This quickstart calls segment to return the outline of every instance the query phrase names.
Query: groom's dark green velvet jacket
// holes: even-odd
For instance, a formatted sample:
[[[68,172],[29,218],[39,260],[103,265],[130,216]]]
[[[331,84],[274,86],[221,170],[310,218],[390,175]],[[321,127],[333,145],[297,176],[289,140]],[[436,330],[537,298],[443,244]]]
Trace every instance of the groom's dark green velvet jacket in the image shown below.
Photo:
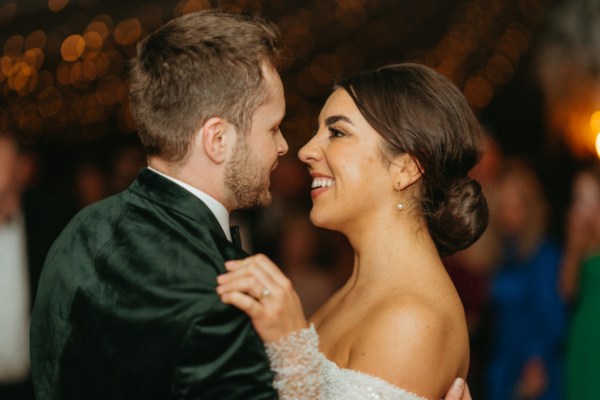
[[[124,192],[84,209],[71,221],[50,250],[43,269],[31,324],[31,349],[32,371],[37,400],[62,399],[76,400],[227,399],[275,399],[276,395],[272,387],[272,377],[262,343],[252,327],[249,319],[239,311],[222,303],[215,291],[217,275],[224,272],[224,261],[247,256],[228,241],[213,214],[200,200],[184,189],[148,169],[144,169],[136,181]]]

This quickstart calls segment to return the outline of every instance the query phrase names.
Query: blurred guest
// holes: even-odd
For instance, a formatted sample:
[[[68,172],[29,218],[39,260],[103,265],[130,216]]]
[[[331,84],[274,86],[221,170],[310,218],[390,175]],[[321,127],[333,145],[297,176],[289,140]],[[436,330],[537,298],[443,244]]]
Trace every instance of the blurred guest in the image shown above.
[[[488,391],[490,400],[525,399],[561,399],[561,356],[560,351],[564,322],[564,308],[558,292],[558,273],[561,254],[560,247],[546,235],[548,207],[541,184],[533,170],[521,161],[509,160],[500,174],[496,189],[495,222],[503,242],[501,261],[491,288],[491,299],[494,322],[492,341],[492,357],[488,372]]]
[[[0,133],[0,291],[2,298],[0,305],[0,399],[21,400],[34,398],[30,377],[29,350],[29,324],[31,308],[36,291],[37,282],[46,252],[62,227],[61,212],[48,209],[55,203],[50,196],[38,196],[29,188],[35,173],[35,157],[21,146],[15,133],[4,131]]]
[[[489,295],[491,274],[497,265],[500,251],[500,243],[497,230],[493,228],[495,221],[491,219],[487,228],[481,237],[471,246],[445,259],[444,263],[453,282],[456,287],[464,306],[470,341],[470,365],[468,379],[471,392],[474,398],[485,398],[485,367],[489,360],[489,319],[486,311]],[[502,154],[499,145],[491,135],[487,134],[484,139],[482,158],[469,174],[481,184],[490,209],[494,209],[494,189],[502,163]]]
[[[564,297],[573,305],[573,314],[567,342],[566,389],[567,399],[600,399],[600,392],[598,363],[600,359],[600,215],[600,167],[597,163],[579,171],[573,182],[571,205],[567,217],[567,223],[565,255],[562,267],[561,285]]]
[[[485,310],[485,303],[488,296],[488,290],[490,275],[497,264],[500,254],[499,234],[494,227],[495,220],[491,219],[483,235],[471,246],[445,259],[445,264],[464,304],[468,327],[471,334],[477,331]],[[502,163],[502,154],[496,141],[489,135],[484,137],[482,158],[469,175],[481,183],[489,206],[493,210],[495,200],[494,190]]]

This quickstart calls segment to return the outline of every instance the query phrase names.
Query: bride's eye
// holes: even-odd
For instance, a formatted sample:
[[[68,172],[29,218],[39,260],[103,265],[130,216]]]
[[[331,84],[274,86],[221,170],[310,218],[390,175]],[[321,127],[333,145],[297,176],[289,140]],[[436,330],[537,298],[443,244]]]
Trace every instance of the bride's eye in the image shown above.
[[[331,127],[329,127],[330,137],[334,138],[338,137],[342,137],[346,135],[345,134],[339,130]]]

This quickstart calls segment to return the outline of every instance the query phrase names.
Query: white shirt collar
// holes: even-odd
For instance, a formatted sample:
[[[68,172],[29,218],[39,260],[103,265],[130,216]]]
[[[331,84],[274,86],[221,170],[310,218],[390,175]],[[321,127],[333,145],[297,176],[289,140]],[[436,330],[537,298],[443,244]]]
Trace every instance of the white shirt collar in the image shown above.
[[[149,166],[146,168],[170,180],[190,192],[204,202],[217,219],[229,241],[232,241],[229,222],[229,214],[226,208],[218,201],[204,192],[196,188],[177,179],[163,173]]]
[[[28,263],[26,251],[25,225],[23,215],[19,212],[8,221],[0,226],[0,291],[3,300],[0,304],[0,318],[3,322],[0,331],[0,347],[2,351],[2,366],[0,370],[0,382],[15,382],[25,378],[30,367],[29,358],[29,332],[30,292],[28,274]]]

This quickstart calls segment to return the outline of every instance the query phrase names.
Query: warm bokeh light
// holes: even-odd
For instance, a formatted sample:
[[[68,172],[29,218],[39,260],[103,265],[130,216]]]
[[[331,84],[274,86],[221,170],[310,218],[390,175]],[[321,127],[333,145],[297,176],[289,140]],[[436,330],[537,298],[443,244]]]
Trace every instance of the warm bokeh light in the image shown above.
[[[598,132],[600,132],[600,111],[590,112],[586,112],[587,104],[582,102],[573,108],[564,107],[560,113],[558,111],[551,115],[551,121],[555,126],[560,127],[564,126],[563,134],[566,142],[574,154],[579,157],[588,157],[596,153]]]
[[[184,2],[183,3],[182,10],[182,14],[186,14],[198,11],[209,9],[211,8],[211,4],[209,0],[188,0]]]
[[[123,45],[130,45],[135,43],[141,38],[142,30],[140,21],[136,18],[129,18],[122,21],[117,24],[114,30],[114,38],[116,43]]]
[[[28,82],[30,76],[32,76],[36,72],[24,62],[20,62],[15,65],[16,69],[17,67],[17,72],[10,78],[14,77],[12,89],[18,92],[23,90],[26,86]]]
[[[108,75],[99,82],[98,83],[96,94],[97,101],[101,104],[107,106],[113,105],[126,99],[126,90],[125,86],[119,76],[115,75]]]
[[[24,50],[28,50],[36,48],[43,50],[45,48],[47,41],[47,36],[45,32],[41,30],[37,30],[32,32],[26,37],[24,45]]]
[[[93,32],[97,33],[103,39],[101,40],[105,40],[108,38],[109,34],[109,30],[108,26],[106,22],[101,20],[97,20],[90,23],[86,29],[84,35]]]
[[[22,59],[23,62],[36,71],[40,69],[43,63],[44,59],[44,54],[41,49],[37,48],[33,48],[28,50],[23,54]]]
[[[98,74],[95,61],[93,58],[88,55],[84,59],[82,64],[82,68],[83,76],[86,81],[93,81],[97,78]]]
[[[129,102],[119,109],[117,116],[117,122],[121,130],[126,132],[135,130],[135,123],[130,109]]]
[[[25,40],[22,35],[13,35],[7,39],[4,43],[3,50],[3,54],[9,56],[14,57],[18,57],[22,53]]]
[[[70,61],[72,62],[78,60],[84,52],[86,43],[84,39],[81,35],[71,35],[64,40],[61,47],[61,52],[62,58],[66,61]]]
[[[16,15],[18,10],[17,4],[13,2],[9,3],[7,3],[2,5],[0,8],[0,26],[5,26],[9,24],[10,24]]]
[[[595,111],[592,115],[590,119],[590,128],[591,130],[594,134],[600,132],[600,111]]]
[[[83,36],[83,40],[84,38],[86,48],[93,50],[98,50],[102,48],[104,41],[100,33],[93,31],[87,31]]]
[[[103,52],[92,52],[85,56],[85,63],[92,62],[94,63],[94,69],[97,77],[100,78],[104,76],[108,73],[109,69],[110,63],[108,56]]]
[[[70,69],[71,67],[69,63],[62,61],[58,66],[56,72],[56,79],[59,84],[64,85],[69,85],[70,81],[69,77],[70,73]]]
[[[79,85],[83,75],[82,70],[82,65],[81,61],[74,62],[71,66],[69,74],[69,83],[74,86],[76,87]]]
[[[400,7],[395,0],[315,0],[291,4],[284,0],[223,0],[218,2],[207,0],[181,0],[170,2],[123,3],[123,7],[105,7],[101,0],[47,0],[52,20],[49,24],[13,24],[5,31],[5,25],[23,17],[20,0],[5,0],[0,3],[0,24],[7,40],[0,41],[0,92],[3,96],[5,114],[15,118],[16,125],[24,125],[31,132],[37,128],[62,135],[62,130],[98,132],[89,126],[102,123],[104,127],[117,122],[117,129],[133,131],[128,109],[126,63],[136,52],[136,45],[141,39],[173,17],[211,8],[215,3],[228,10],[248,13],[261,12],[279,26],[283,32],[287,54],[281,67],[289,108],[284,124],[286,130],[303,141],[313,128],[315,117],[334,80],[345,74],[391,62],[412,61],[426,64],[448,77],[462,90],[476,112],[482,111],[502,88],[510,82],[521,59],[530,48],[535,25],[548,6],[541,1],[464,0],[450,6],[430,0],[420,8],[420,0],[409,0]],[[449,12],[443,27],[435,27],[436,33],[426,45],[412,39],[438,16],[441,8]],[[30,123],[16,107],[33,109],[36,116]],[[575,125],[581,137],[583,107]]]
[[[50,10],[54,12],[58,12],[65,8],[69,3],[69,0],[48,0],[48,6]]]
[[[3,56],[0,60],[0,69],[3,75],[6,76],[10,76],[10,73],[13,66],[13,61],[11,57],[7,56]]]
[[[488,105],[492,98],[493,94],[493,90],[492,86],[489,81],[481,77],[477,76],[476,77],[470,78],[465,85],[464,90],[465,97],[466,97],[470,104],[476,108],[481,109]]]
[[[359,12],[363,10],[366,5],[366,0],[337,0],[336,2],[339,9],[345,12]]]
[[[488,61],[485,70],[486,76],[489,78],[490,82],[496,85],[503,85],[508,83],[512,78],[514,70],[514,64],[508,58],[504,56],[499,54],[494,54]]]
[[[515,69],[521,58],[530,47],[532,34],[529,26],[514,17],[522,13],[529,17],[531,12],[531,24],[535,23],[548,6],[540,4],[530,11],[522,2],[506,3],[499,0],[474,0],[460,2],[456,8],[454,22],[447,33],[434,48],[416,59],[432,67],[455,82],[463,91],[471,105],[476,111],[480,111],[488,105],[497,89],[511,81]]]

